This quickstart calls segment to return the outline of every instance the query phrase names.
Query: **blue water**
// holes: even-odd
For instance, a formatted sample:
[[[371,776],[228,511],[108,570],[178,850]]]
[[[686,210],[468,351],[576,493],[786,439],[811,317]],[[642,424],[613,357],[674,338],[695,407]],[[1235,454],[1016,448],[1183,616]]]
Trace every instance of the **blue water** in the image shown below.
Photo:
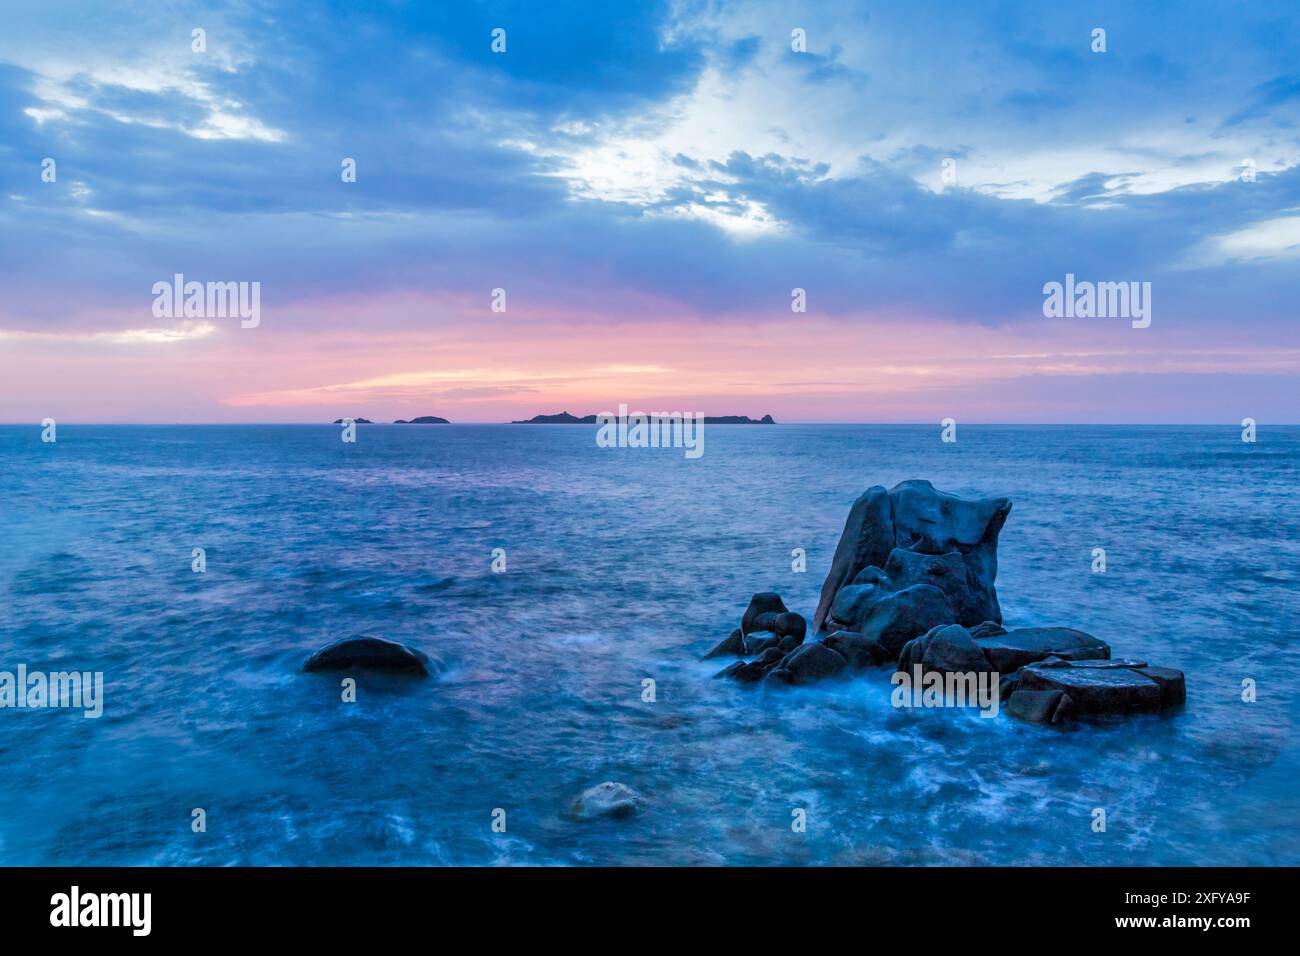
[[[688,462],[679,450],[599,449],[588,426],[360,426],[357,445],[340,443],[337,427],[62,427],[50,446],[35,427],[0,427],[0,668],[104,671],[104,717],[67,710],[0,710],[0,864],[1300,864],[1295,700],[1300,572],[1300,428],[1264,428],[1251,446],[1232,427],[961,427],[957,445],[941,445],[937,427],[708,427],[704,457]],[[1074,625],[1109,641],[1117,654],[1186,670],[1189,703],[1182,713],[1066,732],[953,710],[905,711],[890,707],[887,672],[775,694],[710,679],[722,664],[696,658],[735,626],[751,592],[774,589],[809,620],[849,505],[865,487],[914,477],[956,493],[1009,495],[1015,504],[1001,539],[998,590],[1008,625]],[[448,672],[429,682],[362,675],[356,704],[340,702],[339,675],[300,673],[302,660],[327,640],[370,633],[408,642],[443,658]],[[646,810],[631,820],[576,823],[566,813],[574,793],[612,778],[644,793]],[[1107,573],[1090,573],[1092,548],[1107,549]],[[807,549],[808,573],[791,572],[791,549]],[[191,548],[207,549],[207,573],[191,572]],[[491,550],[506,549],[507,573],[491,573]],[[207,833],[190,832],[194,807],[207,810]],[[792,808],[807,811],[807,833],[791,832]],[[1258,702],[1241,701],[1244,677],[1257,681]],[[641,702],[643,678],[656,680],[657,701]],[[506,833],[491,830],[493,808],[506,809]],[[1106,833],[1090,828],[1096,807],[1107,810]]]

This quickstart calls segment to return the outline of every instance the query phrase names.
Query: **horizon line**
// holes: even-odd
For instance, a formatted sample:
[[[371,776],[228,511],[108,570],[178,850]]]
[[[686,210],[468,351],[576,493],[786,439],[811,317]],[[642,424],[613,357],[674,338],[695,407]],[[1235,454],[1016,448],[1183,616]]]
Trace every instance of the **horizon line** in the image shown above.
[[[59,427],[70,425],[89,427],[334,427],[340,423],[312,421],[220,421],[186,422],[145,421],[137,422],[57,421]],[[958,421],[960,427],[1221,427],[1241,428],[1240,422],[1011,422]],[[786,425],[812,426],[939,427],[941,422],[919,421],[827,421],[794,420],[772,423],[766,427]],[[545,425],[553,427],[592,427],[591,423],[567,423],[485,420],[435,423],[414,423],[407,421],[400,424],[424,424],[432,428],[443,426],[506,426]],[[41,422],[0,422],[0,428],[21,427],[41,428]],[[747,427],[753,424],[764,424],[755,420],[748,423],[719,423],[709,427]],[[1300,427],[1300,422],[1265,422],[1270,427]],[[394,427],[400,423],[371,421],[359,424]]]

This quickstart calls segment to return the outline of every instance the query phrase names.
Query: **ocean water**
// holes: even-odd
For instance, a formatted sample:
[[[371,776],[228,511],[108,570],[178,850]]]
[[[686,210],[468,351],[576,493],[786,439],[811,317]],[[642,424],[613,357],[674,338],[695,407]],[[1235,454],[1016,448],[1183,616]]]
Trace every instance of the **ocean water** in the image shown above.
[[[1300,428],[1264,427],[1252,446],[1232,427],[961,427],[957,445],[941,445],[937,427],[706,426],[705,455],[691,462],[678,450],[596,448],[592,426],[360,426],[356,445],[342,444],[337,426],[62,427],[48,446],[36,426],[0,428],[0,669],[103,671],[104,716],[91,720],[72,710],[0,710],[0,864],[1097,864],[1300,864],[1296,697],[1300,573]],[[735,626],[751,592],[774,589],[809,619],[850,503],[865,487],[917,477],[953,493],[1010,495],[1015,504],[1001,538],[998,590],[1008,625],[1068,624],[1108,640],[1115,653],[1185,670],[1189,703],[1181,713],[1063,731],[953,710],[897,710],[889,704],[888,671],[776,693],[711,679],[726,662],[697,659]],[[301,673],[302,660],[328,640],[360,633],[399,639],[443,658],[448,670],[435,681],[360,675],[356,704],[340,701],[340,675]],[[621,780],[645,795],[645,811],[628,821],[575,822],[567,812],[574,794],[602,780]],[[1092,548],[1107,549],[1107,573],[1091,573]],[[191,548],[206,548],[207,572],[191,572]],[[491,573],[492,549],[506,549],[507,573]],[[808,572],[791,572],[793,548],[807,550]],[[207,832],[191,832],[192,809],[206,810]],[[1106,832],[1092,832],[1093,808],[1106,809]],[[807,832],[792,832],[793,809],[807,812]],[[506,833],[492,832],[493,809],[506,810]],[[1256,681],[1258,701],[1242,701],[1244,678]],[[644,678],[656,681],[656,702],[641,701]]]

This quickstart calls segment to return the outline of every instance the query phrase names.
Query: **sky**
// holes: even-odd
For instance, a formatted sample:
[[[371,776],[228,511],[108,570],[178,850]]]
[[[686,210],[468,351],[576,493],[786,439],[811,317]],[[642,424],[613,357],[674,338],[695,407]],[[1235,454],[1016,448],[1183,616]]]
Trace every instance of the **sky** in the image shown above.
[[[456,422],[495,422],[564,410],[584,415],[618,408],[774,416],[780,422],[1221,422],[1300,423],[1300,7],[1290,4],[673,2],[67,3],[0,4],[0,422],[315,422],[438,415]],[[1150,283],[1150,319],[1045,316],[1045,285],[1075,281]],[[158,315],[156,283],[188,281],[259,283],[257,326],[224,315]]]

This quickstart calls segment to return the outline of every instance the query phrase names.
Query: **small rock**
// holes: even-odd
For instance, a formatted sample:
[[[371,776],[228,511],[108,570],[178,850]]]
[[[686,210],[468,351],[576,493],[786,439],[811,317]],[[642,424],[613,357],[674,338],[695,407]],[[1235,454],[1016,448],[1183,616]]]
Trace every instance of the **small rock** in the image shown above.
[[[752,655],[760,654],[766,650],[779,645],[781,638],[775,633],[768,631],[752,631],[745,637],[745,650],[747,654]]]
[[[1036,691],[1032,690],[1017,689],[1011,695],[1005,707],[1006,712],[1011,716],[1026,721],[1038,723],[1059,723],[1068,718],[1070,711],[1070,698],[1058,689]]]
[[[999,686],[999,697],[1001,701],[1007,701],[1018,687],[1019,681],[1018,671],[1010,674],[1003,674],[1000,679]]]
[[[946,673],[977,673],[994,671],[992,667],[965,627],[956,624],[934,627],[924,635],[910,641],[902,648],[896,669],[910,674],[916,665],[920,665],[923,673],[934,671]]]
[[[424,653],[401,643],[381,638],[366,636],[340,639],[322,648],[309,657],[302,667],[306,671],[365,669],[428,676],[440,668],[440,663]]]
[[[1008,633],[1007,629],[998,623],[990,621],[985,621],[970,629],[971,636],[976,639],[988,637],[994,637]]]
[[[860,670],[886,663],[892,659],[892,655],[877,641],[867,638],[856,632],[840,630],[825,638],[822,643],[844,657],[851,667]]]
[[[706,654],[702,659],[706,660],[724,656],[733,656],[740,657],[745,655],[745,642],[741,631],[738,628]]]
[[[847,662],[843,656],[822,643],[804,644],[787,655],[780,663],[780,668],[789,672],[793,684],[805,684],[837,674],[847,667]]]
[[[572,811],[577,818],[585,820],[600,818],[625,818],[636,814],[641,810],[643,803],[642,796],[626,785],[618,782],[607,781],[589,788],[573,800]]]
[[[807,630],[806,620],[799,614],[792,612],[785,612],[776,616],[772,629],[780,638],[795,637],[800,645],[804,641]]]
[[[779,614],[788,611],[778,593],[772,592],[761,592],[753,595],[742,617],[741,630],[746,636],[752,631],[761,629],[754,625],[755,618],[760,614],[769,613]]]

